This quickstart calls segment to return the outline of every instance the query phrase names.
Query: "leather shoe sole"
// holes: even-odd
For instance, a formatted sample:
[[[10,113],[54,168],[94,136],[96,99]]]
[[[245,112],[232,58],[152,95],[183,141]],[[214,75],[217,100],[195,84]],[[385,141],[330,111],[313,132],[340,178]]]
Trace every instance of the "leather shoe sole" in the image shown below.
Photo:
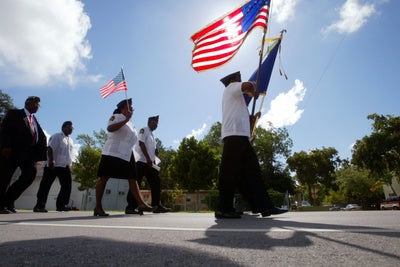
[[[261,216],[264,217],[266,217],[272,215],[277,215],[282,214],[288,212],[288,210],[285,210],[276,208],[272,208],[261,212]]]
[[[157,206],[153,207],[153,213],[164,213],[171,212],[172,210],[172,209],[161,206]]]

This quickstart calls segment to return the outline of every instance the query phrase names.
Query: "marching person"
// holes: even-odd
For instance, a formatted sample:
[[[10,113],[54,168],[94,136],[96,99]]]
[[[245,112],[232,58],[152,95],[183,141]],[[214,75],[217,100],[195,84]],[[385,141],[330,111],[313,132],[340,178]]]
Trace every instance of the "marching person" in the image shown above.
[[[59,177],[60,189],[56,203],[56,210],[61,212],[70,210],[67,206],[70,198],[72,181],[71,170],[73,151],[73,141],[70,137],[73,130],[73,126],[71,121],[65,121],[62,125],[61,132],[55,134],[50,137],[47,150],[47,164],[44,168],[43,175],[37,194],[37,202],[33,210],[35,212],[48,212],[45,207],[50,189],[56,177]]]
[[[153,133],[158,127],[159,116],[149,117],[147,127],[140,129],[138,137],[139,142],[135,146],[135,152],[137,153],[138,157],[136,164],[137,170],[137,181],[140,186],[143,177],[146,177],[151,190],[151,204],[153,208],[153,213],[163,213],[171,211],[171,209],[164,207],[161,203],[161,183],[159,175],[159,171],[155,165],[156,153],[156,142]],[[125,210],[125,214],[134,214],[139,213],[135,210],[138,206],[137,203],[131,193],[128,192],[127,197],[128,205]]]
[[[98,170],[98,174],[99,178],[96,185],[96,205],[94,211],[94,216],[108,216],[109,214],[104,212],[102,205],[102,199],[108,178],[127,179],[129,183],[129,189],[139,204],[139,212],[148,211],[152,211],[152,207],[148,206],[144,201],[140,194],[139,188],[136,179],[137,175],[135,165],[135,160],[133,152],[133,148],[137,141],[137,133],[133,124],[130,120],[133,114],[132,103],[132,99],[127,99],[119,102],[108,122],[107,129],[109,133],[106,142],[103,147],[101,159]]]
[[[45,161],[47,144],[46,137],[39,123],[34,115],[38,110],[40,106],[40,98],[36,96],[31,96],[26,99],[24,109],[15,109],[9,110],[4,119],[1,126],[0,143],[0,214],[16,213],[14,203],[20,196],[33,182],[37,174],[36,163],[39,161]],[[19,178],[10,186],[9,185],[15,170],[19,167],[21,171]]]
[[[259,97],[253,82],[241,82],[241,76],[240,72],[235,72],[221,79],[221,81],[225,86],[222,99],[222,123],[221,136],[224,143],[220,168],[218,190],[219,188],[219,206],[215,214],[216,219],[222,219],[241,218],[240,212],[235,211],[233,204],[236,190],[249,202],[253,213],[261,213],[262,217],[284,213],[287,210],[281,210],[274,207],[270,199],[262,179],[262,175],[257,156],[250,142],[250,120],[255,121],[254,117],[249,118],[249,112],[244,99],[243,94],[247,94],[255,98]],[[259,112],[256,116],[260,116]]]

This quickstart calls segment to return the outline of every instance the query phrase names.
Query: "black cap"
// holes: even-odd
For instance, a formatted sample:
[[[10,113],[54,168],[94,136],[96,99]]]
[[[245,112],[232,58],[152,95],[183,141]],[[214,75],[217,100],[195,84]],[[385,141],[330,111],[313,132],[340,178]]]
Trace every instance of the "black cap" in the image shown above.
[[[148,118],[148,122],[153,121],[153,120],[157,122],[158,124],[159,119],[159,115],[155,115],[157,116],[153,116]]]
[[[132,100],[130,97],[129,99],[125,99],[121,101],[117,104],[117,108],[120,109],[121,109],[125,107],[126,107],[128,101],[130,107],[132,104]]]
[[[241,76],[240,71],[237,71],[237,72],[230,74],[226,76],[220,80],[225,86],[225,87],[229,85],[232,81],[232,80],[240,82],[241,80]]]

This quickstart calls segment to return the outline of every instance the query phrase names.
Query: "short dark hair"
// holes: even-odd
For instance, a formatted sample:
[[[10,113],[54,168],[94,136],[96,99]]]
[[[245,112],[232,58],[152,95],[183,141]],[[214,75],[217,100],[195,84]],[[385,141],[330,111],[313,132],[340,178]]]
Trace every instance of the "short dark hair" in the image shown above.
[[[30,102],[40,102],[40,98],[36,96],[30,96],[26,99],[25,104],[25,105]]]
[[[68,125],[72,125],[72,122],[70,121],[65,121],[62,125],[62,129]]]

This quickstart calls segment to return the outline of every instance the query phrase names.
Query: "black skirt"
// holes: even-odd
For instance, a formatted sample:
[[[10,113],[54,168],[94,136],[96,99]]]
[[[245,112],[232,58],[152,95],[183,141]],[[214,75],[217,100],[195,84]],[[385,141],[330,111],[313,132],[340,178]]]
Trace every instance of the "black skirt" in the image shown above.
[[[136,179],[137,175],[136,173],[135,160],[132,152],[130,163],[124,160],[114,156],[102,155],[98,170],[98,177],[104,177],[122,179]]]

